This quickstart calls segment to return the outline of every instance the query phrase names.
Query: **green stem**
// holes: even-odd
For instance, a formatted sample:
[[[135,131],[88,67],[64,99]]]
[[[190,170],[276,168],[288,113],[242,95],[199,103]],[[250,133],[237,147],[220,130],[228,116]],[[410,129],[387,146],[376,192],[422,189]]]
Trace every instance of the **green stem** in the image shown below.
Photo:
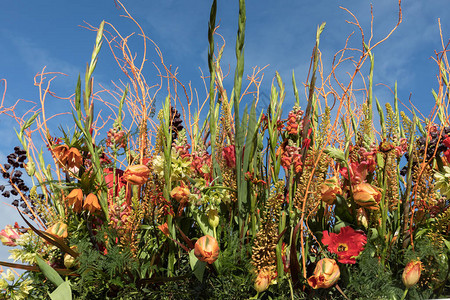
[[[401,299],[402,300],[404,300],[405,299],[407,294],[409,290],[409,288],[406,288]]]

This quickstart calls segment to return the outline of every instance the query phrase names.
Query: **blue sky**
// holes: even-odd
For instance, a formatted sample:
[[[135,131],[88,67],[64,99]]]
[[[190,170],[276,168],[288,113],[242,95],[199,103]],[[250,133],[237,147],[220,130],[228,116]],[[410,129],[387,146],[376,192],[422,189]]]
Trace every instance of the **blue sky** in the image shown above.
[[[62,97],[73,93],[78,75],[83,73],[91,55],[95,34],[79,26],[85,21],[96,26],[104,19],[125,35],[139,30],[132,22],[119,16],[124,12],[117,9],[113,0],[109,1],[19,1],[4,2],[0,13],[0,79],[5,78],[8,84],[4,106],[12,105],[17,99],[38,100],[38,93],[33,84],[33,76],[45,66],[47,71],[63,72],[69,76],[54,80],[53,90]],[[279,1],[257,0],[248,0],[245,57],[245,74],[251,74],[251,67],[270,65],[264,72],[263,92],[268,93],[275,70],[279,71],[286,85],[286,111],[290,108],[294,100],[291,83],[291,74],[294,69],[298,85],[305,81],[315,37],[316,26],[327,21],[320,43],[325,69],[329,70],[332,56],[342,48],[348,35],[355,32],[350,44],[360,48],[359,31],[345,22],[353,18],[338,6],[346,7],[357,16],[367,35],[370,31],[370,2],[361,0],[333,1],[328,0],[306,1],[283,0]],[[425,1],[404,1],[403,6],[403,22],[390,39],[374,50],[376,64],[374,82],[385,84],[392,88],[398,82],[399,98],[406,104],[410,95],[413,103],[427,116],[433,105],[432,88],[437,89],[436,77],[437,69],[432,57],[435,49],[440,50],[440,40],[437,19],[441,18],[445,43],[450,36],[450,20],[444,18],[450,14],[450,3],[446,0],[430,0]],[[157,43],[163,54],[166,64],[179,68],[179,78],[184,84],[192,83],[202,96],[204,89],[200,78],[199,67],[207,74],[207,28],[211,1],[201,0],[174,1],[170,0],[136,1],[125,3],[129,12],[140,24],[148,36]],[[220,26],[219,33],[223,35],[227,43],[222,63],[223,68],[230,65],[233,73],[235,63],[234,46],[237,23],[238,1],[218,0],[217,22]],[[374,25],[374,42],[384,37],[397,22],[398,9],[397,0],[378,0],[373,3]],[[121,78],[120,70],[115,65],[105,44],[101,52],[97,69],[94,75],[96,81],[108,85],[110,81]],[[0,145],[0,162],[5,163],[6,157],[18,143],[12,129],[16,125],[6,117],[0,115],[0,132],[3,141]],[[5,205],[1,203],[0,218],[0,228],[19,220],[19,216]],[[393,101],[387,87],[377,86],[373,92],[382,102]],[[48,113],[57,112],[66,105],[59,100],[50,99]],[[0,246],[0,260],[7,260],[7,247]],[[149,60],[157,59],[154,52],[150,52]],[[152,75],[152,68],[149,62],[146,70]],[[232,74],[227,82],[230,94]],[[301,97],[303,107],[306,99]]]

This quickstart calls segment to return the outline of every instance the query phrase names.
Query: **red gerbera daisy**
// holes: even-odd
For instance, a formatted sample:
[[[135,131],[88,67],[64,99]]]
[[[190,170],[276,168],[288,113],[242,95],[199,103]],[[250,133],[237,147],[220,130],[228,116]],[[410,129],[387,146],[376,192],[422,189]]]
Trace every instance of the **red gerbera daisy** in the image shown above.
[[[365,234],[361,231],[356,231],[349,226],[345,226],[347,227],[342,227],[339,234],[331,233],[327,231],[323,231],[323,237],[321,241],[324,245],[328,245],[328,251],[329,251],[338,255],[338,260],[340,263],[351,264],[355,264],[356,262],[355,258],[359,255],[362,250],[364,250],[364,246],[367,242],[367,238]]]

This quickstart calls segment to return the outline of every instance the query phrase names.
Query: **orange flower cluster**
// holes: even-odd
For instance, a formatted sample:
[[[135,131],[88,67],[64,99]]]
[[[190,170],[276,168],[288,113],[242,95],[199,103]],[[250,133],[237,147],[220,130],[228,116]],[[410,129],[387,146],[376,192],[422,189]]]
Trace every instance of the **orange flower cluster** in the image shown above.
[[[297,115],[292,111],[290,111],[288,117],[286,126],[286,130],[288,134],[297,135],[299,132],[299,128],[298,130],[299,124],[298,125]]]
[[[89,194],[86,198],[83,204],[83,193],[81,189],[73,189],[66,198],[69,205],[73,207],[73,211],[79,213],[83,210],[81,209],[87,210],[92,213],[96,212],[96,211],[101,209],[97,196],[92,193]]]
[[[53,154],[57,160],[59,165],[62,167],[66,167],[70,169],[74,168],[74,167],[78,168],[82,165],[83,160],[82,156],[78,149],[74,147],[69,148],[69,146],[65,145],[59,145],[52,149]]]
[[[301,153],[301,148],[299,147],[286,145],[285,147],[280,147],[277,151],[277,155],[281,155],[281,164],[285,170],[288,170],[293,164],[294,168],[294,172],[299,174],[302,170]]]

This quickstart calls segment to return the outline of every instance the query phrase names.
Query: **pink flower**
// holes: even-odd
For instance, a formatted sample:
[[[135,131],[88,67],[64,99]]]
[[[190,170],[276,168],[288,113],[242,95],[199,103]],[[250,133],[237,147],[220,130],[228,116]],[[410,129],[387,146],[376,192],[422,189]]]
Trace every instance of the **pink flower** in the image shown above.
[[[19,232],[10,225],[8,225],[1,231],[0,232],[0,239],[3,244],[3,245],[10,246],[12,247],[17,246],[16,241],[20,236],[19,237]]]
[[[222,151],[222,154],[225,161],[225,164],[230,168],[235,168],[236,164],[235,150],[235,146],[233,145],[229,145],[231,146],[224,147]]]

